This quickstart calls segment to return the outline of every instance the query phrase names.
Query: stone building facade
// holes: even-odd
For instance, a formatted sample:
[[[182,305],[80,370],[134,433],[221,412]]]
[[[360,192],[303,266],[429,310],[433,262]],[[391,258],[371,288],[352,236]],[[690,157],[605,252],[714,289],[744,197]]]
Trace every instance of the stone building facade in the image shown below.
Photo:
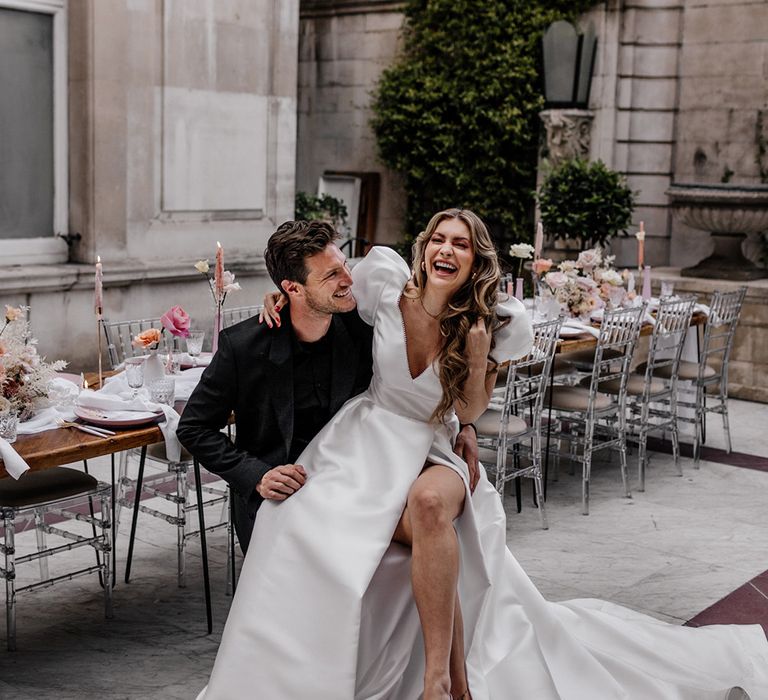
[[[181,304],[201,327],[211,327],[212,301],[207,285],[192,265],[200,258],[212,260],[219,240],[225,251],[225,266],[235,272],[244,290],[229,297],[227,306],[256,304],[271,284],[265,274],[262,252],[267,238],[277,224],[294,216],[299,0],[0,0],[5,22],[13,22],[22,12],[54,12],[57,69],[65,75],[57,95],[64,131],[56,141],[58,167],[65,163],[64,185],[68,187],[63,227],[39,233],[45,248],[36,248],[37,239],[0,238],[0,297],[4,303],[29,305],[33,329],[46,356],[67,358],[75,368],[96,366],[96,321],[93,311],[94,262],[99,254],[104,268],[105,316],[116,319],[157,317],[173,304]],[[54,235],[70,233],[70,248]]]

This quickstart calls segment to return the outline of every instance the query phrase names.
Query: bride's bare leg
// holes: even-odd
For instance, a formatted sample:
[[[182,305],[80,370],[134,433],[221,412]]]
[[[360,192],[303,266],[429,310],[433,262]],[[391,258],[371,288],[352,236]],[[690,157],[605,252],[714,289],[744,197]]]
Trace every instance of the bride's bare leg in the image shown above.
[[[451,652],[454,633],[454,616],[459,565],[459,549],[453,521],[462,511],[465,494],[464,482],[452,469],[439,465],[428,465],[411,487],[406,507],[393,539],[412,548],[412,586],[424,637],[426,663],[424,700],[446,700],[451,697]]]
[[[452,698],[464,700],[472,700],[468,687],[464,654],[464,634],[462,613],[459,599],[457,594],[455,603],[453,629],[453,634],[450,658],[450,662],[451,694]]]

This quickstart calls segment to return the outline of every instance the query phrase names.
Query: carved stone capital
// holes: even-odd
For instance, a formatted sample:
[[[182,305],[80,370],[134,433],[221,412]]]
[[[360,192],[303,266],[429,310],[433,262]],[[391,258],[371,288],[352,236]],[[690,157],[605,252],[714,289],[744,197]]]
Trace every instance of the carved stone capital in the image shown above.
[[[579,158],[588,159],[590,154],[591,130],[594,113],[588,110],[572,109],[548,109],[539,113],[545,128],[545,134],[542,144],[540,157],[547,160],[554,167],[563,160],[573,158]]]

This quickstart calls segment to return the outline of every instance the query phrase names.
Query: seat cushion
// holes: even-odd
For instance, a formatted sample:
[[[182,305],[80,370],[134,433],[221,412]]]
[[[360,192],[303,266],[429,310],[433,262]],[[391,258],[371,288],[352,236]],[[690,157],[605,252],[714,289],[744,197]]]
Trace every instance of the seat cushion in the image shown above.
[[[484,412],[474,423],[477,429],[478,435],[491,436],[498,436],[500,428],[501,411],[489,409]],[[528,429],[528,425],[526,421],[516,416],[510,416],[507,431],[507,435],[511,436],[518,435],[524,432]]]
[[[595,352],[595,348],[587,348],[587,349],[565,353],[563,355],[564,360],[577,369],[581,369],[590,372],[594,363]],[[603,360],[612,360],[620,358],[623,354],[619,351],[614,349],[606,349],[603,353]]]
[[[0,479],[0,506],[13,507],[17,508],[30,505],[35,505],[68,497],[86,493],[96,489],[98,482],[94,477],[74,469],[62,467],[56,467],[50,469],[25,473],[17,480],[10,478]]]
[[[644,375],[634,374],[630,374],[627,383],[627,394],[633,396],[639,396],[643,395],[645,386],[645,379]],[[620,386],[620,379],[616,378],[599,383],[599,391],[617,396],[619,392]],[[650,396],[661,394],[666,391],[666,385],[662,380],[653,378],[651,382]],[[591,377],[585,377],[580,382],[581,386],[588,388],[590,385]]]
[[[160,442],[148,446],[147,451],[147,457],[151,459],[163,462],[169,462],[167,455],[165,442]],[[187,462],[191,463],[193,460],[193,456],[182,445],[180,462]]]
[[[562,410],[587,411],[589,403],[589,391],[583,387],[559,386],[552,387],[552,408],[556,410]],[[610,396],[602,393],[597,393],[595,398],[594,407],[598,410],[604,409],[610,407],[613,403]],[[550,397],[548,392],[544,404],[545,408],[549,406],[549,401]]]
[[[699,365],[693,362],[681,361],[679,364],[678,378],[685,381],[695,381],[698,377]],[[672,375],[672,369],[671,364],[655,369],[654,376],[665,379],[670,379]],[[713,367],[706,365],[704,372],[704,378],[713,378],[717,373]],[[648,362],[644,362],[635,369],[639,373],[644,373]]]

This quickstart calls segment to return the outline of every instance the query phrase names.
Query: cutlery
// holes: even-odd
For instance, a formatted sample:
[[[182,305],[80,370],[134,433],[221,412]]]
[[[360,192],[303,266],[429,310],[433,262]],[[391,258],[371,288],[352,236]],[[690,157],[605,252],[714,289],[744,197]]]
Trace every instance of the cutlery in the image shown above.
[[[68,422],[61,419],[56,422],[61,427],[71,427],[92,435],[104,438],[116,435],[116,432],[110,430],[93,426],[88,426],[73,422]]]

